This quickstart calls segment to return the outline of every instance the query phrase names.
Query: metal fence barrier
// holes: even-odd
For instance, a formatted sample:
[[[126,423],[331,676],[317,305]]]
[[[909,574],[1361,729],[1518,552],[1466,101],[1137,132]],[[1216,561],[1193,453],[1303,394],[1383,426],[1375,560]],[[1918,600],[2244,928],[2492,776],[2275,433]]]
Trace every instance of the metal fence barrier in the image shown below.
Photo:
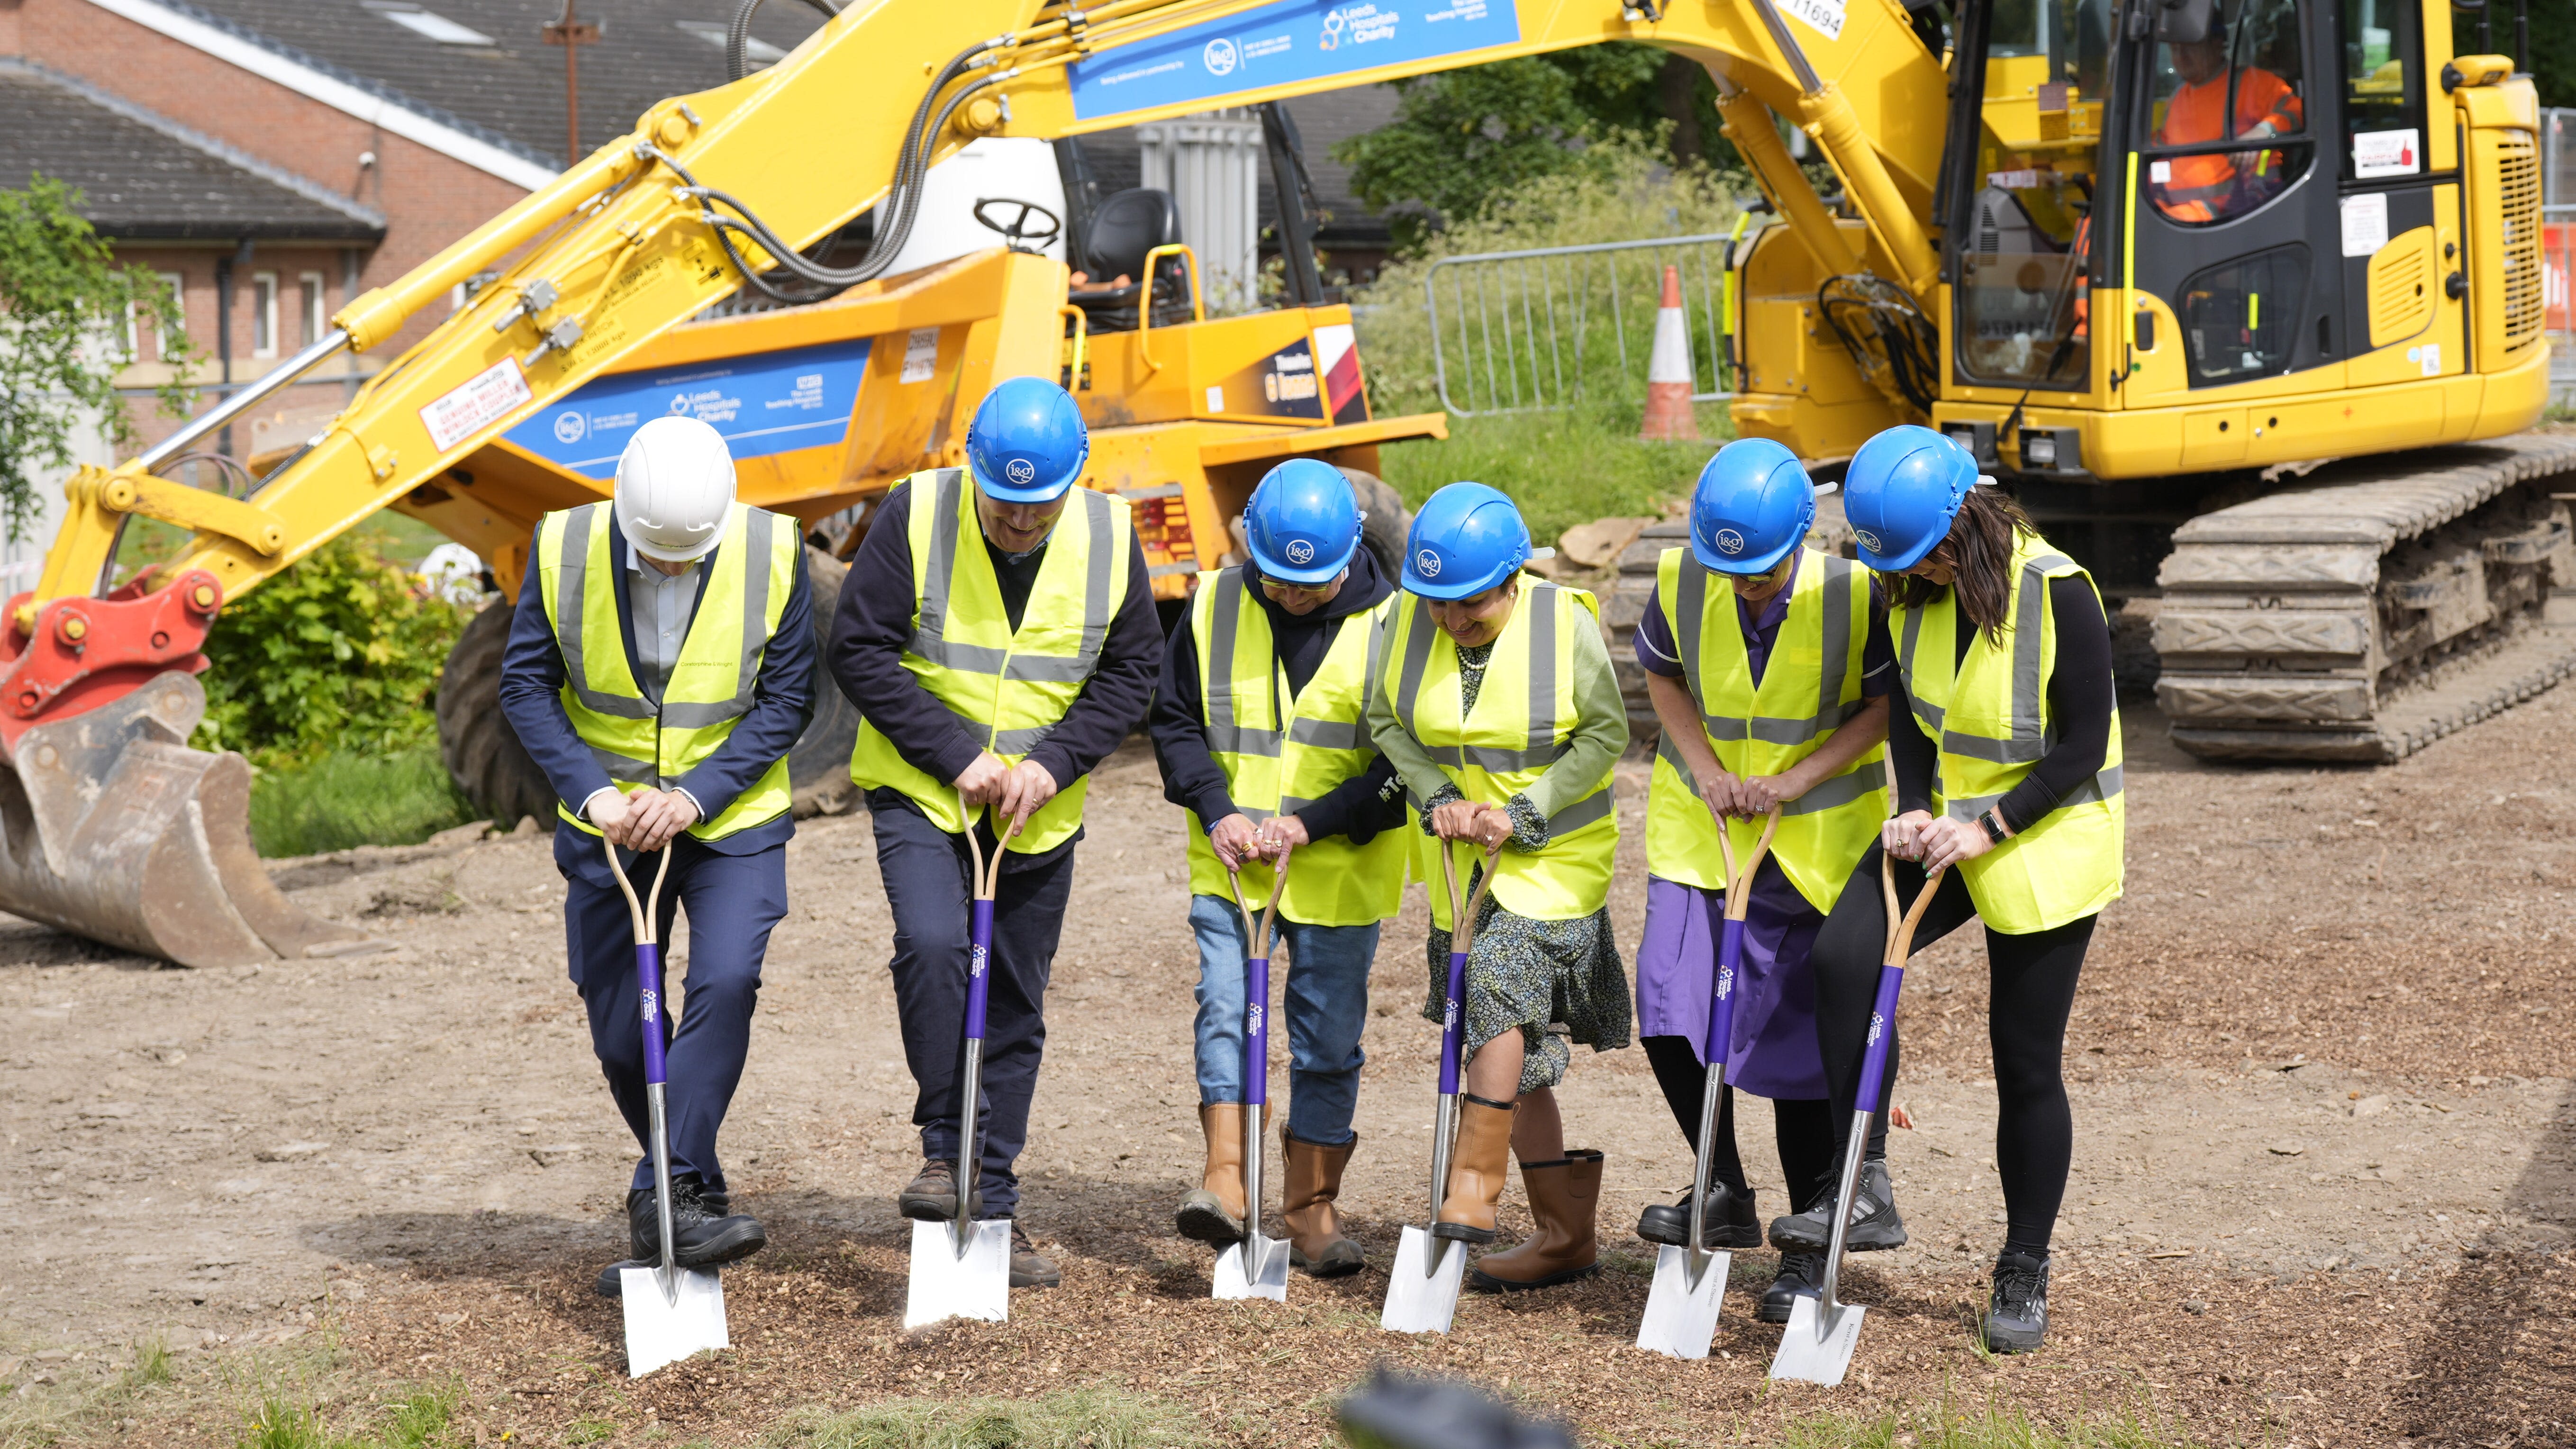
[[[1730,246],[1745,229],[1741,220],[1735,232],[1455,256],[1436,261],[1423,279],[1439,398],[1448,412],[1460,416],[1562,409],[1592,394],[1641,393],[1666,264],[1679,267],[1695,402],[1731,398],[1726,341],[1733,329],[1734,278],[1727,264]]]

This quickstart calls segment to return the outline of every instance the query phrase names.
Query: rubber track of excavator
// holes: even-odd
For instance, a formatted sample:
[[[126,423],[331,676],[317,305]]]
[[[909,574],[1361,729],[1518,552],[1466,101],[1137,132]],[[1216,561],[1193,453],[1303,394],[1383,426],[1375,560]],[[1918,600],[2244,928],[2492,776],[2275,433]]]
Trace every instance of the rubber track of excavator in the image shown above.
[[[2283,491],[2194,518],[2180,528],[2159,575],[2164,594],[2155,625],[2155,644],[2164,662],[2157,693],[2179,746],[2204,758],[2379,762],[2393,760],[2520,702],[2576,672],[2576,630],[2568,621],[2576,551],[2565,543],[2563,520],[2552,564],[2560,597],[2382,695],[2382,567],[2391,553],[2525,484],[2563,478],[2555,493],[2576,489],[2576,435],[2538,435],[2328,464]]]

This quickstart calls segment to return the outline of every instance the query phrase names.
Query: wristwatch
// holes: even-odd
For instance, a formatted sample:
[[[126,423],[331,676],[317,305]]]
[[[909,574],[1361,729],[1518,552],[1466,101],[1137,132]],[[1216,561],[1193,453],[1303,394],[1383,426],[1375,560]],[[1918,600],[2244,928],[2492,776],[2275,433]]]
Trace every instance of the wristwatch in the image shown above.
[[[2009,834],[2002,825],[1998,809],[1991,809],[1978,817],[1978,821],[1991,843],[1999,846],[2009,838]]]

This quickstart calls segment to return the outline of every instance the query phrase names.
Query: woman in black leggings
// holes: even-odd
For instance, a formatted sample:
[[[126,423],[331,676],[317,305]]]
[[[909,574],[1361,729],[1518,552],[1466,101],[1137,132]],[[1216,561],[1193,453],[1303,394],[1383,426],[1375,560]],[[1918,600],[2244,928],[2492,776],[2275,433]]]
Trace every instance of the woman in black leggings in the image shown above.
[[[1877,881],[1882,850],[1895,855],[1900,898],[1910,907],[1931,867],[1945,870],[1913,943],[1917,950],[1976,917],[1984,924],[1990,967],[1989,1028],[2000,1108],[1996,1157],[2009,1219],[1983,1331],[1997,1352],[2035,1350],[2045,1335],[2049,1243],[2071,1160],[2072,1121],[2061,1070],[2065,1026],[2098,912],[2120,893],[2124,827],[2120,742],[2106,615],[2087,573],[2048,545],[2016,503],[1980,480],[1965,450],[1924,428],[1896,427],[1864,444],[1847,471],[1846,504],[1864,562],[1892,577],[1890,624],[1900,664],[1888,739],[1899,810],[1830,913],[1813,949],[1820,1044],[1838,1125],[1848,1123],[1888,925]],[[1871,1164],[1855,1194],[1846,1246],[1864,1251],[1905,1241],[1884,1164]],[[1832,1204],[1772,1224],[1773,1241],[1785,1251],[1821,1252],[1830,1233]],[[1899,1065],[1891,1035],[1887,1074]]]

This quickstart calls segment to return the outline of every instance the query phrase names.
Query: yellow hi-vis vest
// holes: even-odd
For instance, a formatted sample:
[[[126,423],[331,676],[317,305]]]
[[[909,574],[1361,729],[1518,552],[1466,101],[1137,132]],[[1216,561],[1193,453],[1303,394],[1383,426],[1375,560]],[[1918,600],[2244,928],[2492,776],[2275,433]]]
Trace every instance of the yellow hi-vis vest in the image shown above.
[[[766,645],[773,636],[802,563],[800,533],[794,520],[737,503],[728,508],[719,545],[701,565],[710,570],[661,701],[646,699],[628,664],[615,579],[613,503],[602,502],[548,514],[541,520],[537,548],[543,603],[567,672],[560,698],[574,730],[622,791],[671,786],[720,747],[753,701]],[[784,754],[722,812],[689,828],[689,835],[711,841],[773,819],[792,805],[788,768]],[[601,833],[573,812],[578,802],[558,802],[559,815],[586,833]]]
[[[1297,812],[1368,768],[1377,757],[1365,720],[1369,652],[1389,603],[1346,617],[1312,678],[1291,699],[1275,652],[1267,612],[1244,585],[1240,568],[1201,573],[1191,608],[1205,730],[1211,753],[1226,775],[1231,799],[1254,822]],[[1294,852],[1282,915],[1291,921],[1316,926],[1366,925],[1384,921],[1400,909],[1409,843],[1400,828],[1380,831],[1367,845],[1354,845],[1346,835],[1320,838]],[[1192,893],[1226,898],[1230,889],[1225,869],[1207,840],[1205,823],[1191,811],[1190,872]],[[1249,860],[1240,870],[1245,907],[1259,911],[1267,903],[1274,881],[1269,863]]]
[[[1999,642],[1978,631],[1959,664],[1954,629],[1975,627],[1960,618],[1952,590],[1925,607],[1891,612],[1900,665],[1917,723],[1939,749],[1933,808],[1953,819],[1971,823],[2027,775],[2057,739],[2048,711],[2047,687],[2057,656],[2048,580],[2089,574],[2034,534],[2022,533],[2015,542],[2013,592]],[[2123,762],[2120,718],[2114,707],[2103,769],[2037,824],[1961,867],[1979,917],[2004,934],[2026,934],[2055,927],[2099,911],[2122,892],[2124,842]]]
[[[1868,572],[1851,561],[1803,547],[1790,587],[1788,606],[1758,686],[1753,681],[1735,591],[1682,548],[1663,550],[1658,567],[1658,598],[1673,633],[1706,738],[1719,763],[1736,776],[1776,776],[1808,756],[1863,705],[1863,660],[1872,614]],[[1888,814],[1884,747],[1875,746],[1841,772],[1784,805],[1771,856],[1810,906],[1828,913]],[[1652,875],[1707,890],[1724,890],[1724,857],[1717,846],[1716,823],[1669,736],[1658,747],[1647,809],[1647,862]],[[1740,861],[1760,838],[1762,821],[1727,821],[1730,840]]]
[[[959,468],[912,474],[908,534],[915,592],[914,631],[903,652],[902,663],[991,752],[1014,765],[1037,747],[1066,713],[1098,666],[1109,628],[1126,594],[1133,543],[1128,505],[1107,493],[1076,487],[1050,536],[1018,630],[1013,631],[975,512],[975,491]],[[873,722],[863,721],[854,747],[850,774],[861,788],[889,786],[902,792],[945,832],[960,834],[968,827],[954,786],[911,766]],[[1080,830],[1088,776],[1059,783],[1059,793],[1029,819],[1008,848],[1021,854],[1048,851]]]
[[[1465,712],[1457,646],[1418,596],[1393,601],[1379,679],[1399,720],[1469,801],[1501,807],[1533,784],[1565,752],[1578,724],[1574,672],[1574,632],[1598,628],[1596,599],[1586,591],[1523,577],[1517,605],[1492,647],[1475,706]],[[1549,818],[1550,844],[1535,853],[1504,846],[1490,891],[1502,908],[1535,920],[1580,919],[1600,910],[1606,901],[1619,834],[1607,766],[1586,793]],[[1436,838],[1417,833],[1419,868],[1429,883],[1435,923],[1451,927]],[[1482,852],[1469,842],[1451,844],[1461,888]]]

